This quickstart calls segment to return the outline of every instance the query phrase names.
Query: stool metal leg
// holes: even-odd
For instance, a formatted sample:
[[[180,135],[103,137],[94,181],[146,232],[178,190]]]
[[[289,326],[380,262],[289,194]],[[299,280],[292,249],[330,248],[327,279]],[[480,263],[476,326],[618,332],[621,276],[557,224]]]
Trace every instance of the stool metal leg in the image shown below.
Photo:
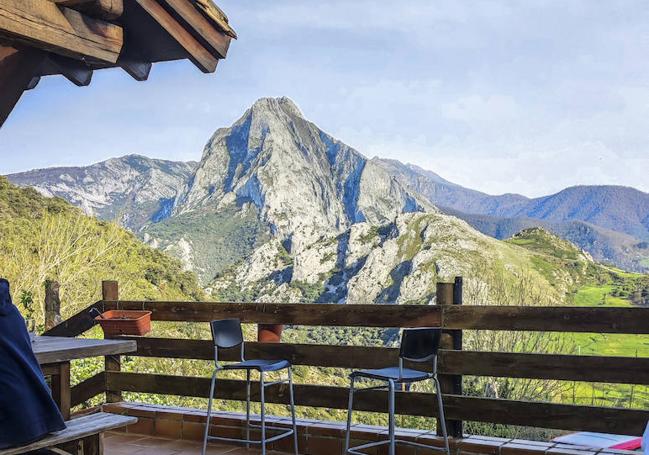
[[[395,430],[395,384],[393,380],[389,380],[389,451],[389,455],[395,455],[396,451]]]
[[[348,407],[348,412],[346,429],[345,446],[345,450],[344,455],[347,455],[350,447],[350,436],[352,419],[353,403],[355,380],[352,376],[350,385]]]
[[[442,395],[440,382],[437,376],[434,376],[434,380],[436,389],[435,391],[437,396],[438,405],[439,421],[442,428],[442,434],[444,439],[445,449],[447,454],[450,455],[450,449],[445,418],[444,411]]]
[[[250,401],[251,397],[251,385],[250,381],[251,377],[251,371],[246,369],[246,441],[250,441],[250,409],[251,405]],[[250,448],[250,443],[248,442],[246,444],[246,448]]]
[[[261,439],[262,455],[266,455],[266,437],[265,414],[265,396],[264,373],[260,371],[260,387],[261,409]]]
[[[292,368],[288,368],[288,372],[289,386],[290,404],[292,420],[293,435],[294,443],[294,447],[295,455],[298,455],[298,439],[297,435],[296,414],[294,400],[294,392],[292,376]]]
[[[206,451],[209,433],[212,407],[215,388],[217,375],[218,370],[215,369],[212,376],[210,389],[210,393],[208,403],[208,407],[206,419],[206,424],[203,443],[202,451],[202,455],[205,455]]]

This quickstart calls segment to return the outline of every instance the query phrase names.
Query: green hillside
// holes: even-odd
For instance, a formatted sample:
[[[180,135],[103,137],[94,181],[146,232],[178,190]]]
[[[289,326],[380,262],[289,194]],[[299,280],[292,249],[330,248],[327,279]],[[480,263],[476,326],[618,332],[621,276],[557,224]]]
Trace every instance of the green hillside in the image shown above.
[[[6,178],[0,177],[0,269],[0,276],[7,278],[12,284],[12,290],[16,304],[27,299],[41,305],[44,298],[43,283],[49,279],[59,281],[61,286],[62,314],[64,318],[93,302],[100,299],[100,281],[108,279],[119,280],[123,297],[135,299],[199,299],[203,294],[194,274],[183,271],[179,261],[143,244],[132,234],[112,223],[103,222],[87,216],[61,199],[44,197],[32,189],[15,187]],[[38,323],[42,322],[42,311],[37,311]]]

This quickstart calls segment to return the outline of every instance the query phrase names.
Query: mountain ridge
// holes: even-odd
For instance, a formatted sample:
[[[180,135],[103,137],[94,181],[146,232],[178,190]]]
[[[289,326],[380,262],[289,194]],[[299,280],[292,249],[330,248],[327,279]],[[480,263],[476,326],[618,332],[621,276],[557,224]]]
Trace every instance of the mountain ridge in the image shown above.
[[[60,196],[102,219],[116,220],[156,247],[168,250],[184,260],[186,267],[199,267],[206,277],[248,254],[268,237],[281,237],[288,252],[308,248],[326,232],[343,233],[356,223],[388,224],[404,213],[442,211],[462,219],[482,232],[500,239],[511,237],[520,229],[541,226],[575,243],[598,259],[636,271],[649,270],[649,195],[633,188],[607,185],[570,187],[552,195],[534,198],[512,193],[494,196],[453,183],[433,172],[413,164],[375,157],[370,159],[323,131],[304,117],[297,105],[287,97],[258,99],[231,127],[217,129],[207,143],[200,161],[187,163],[159,160],[133,155],[107,160],[88,167],[51,168],[10,175],[9,179],[23,186],[33,186],[44,194]],[[219,265],[200,259],[202,249],[224,258]],[[205,240],[211,231],[225,235],[220,246]],[[246,242],[239,242],[237,231],[245,232]]]

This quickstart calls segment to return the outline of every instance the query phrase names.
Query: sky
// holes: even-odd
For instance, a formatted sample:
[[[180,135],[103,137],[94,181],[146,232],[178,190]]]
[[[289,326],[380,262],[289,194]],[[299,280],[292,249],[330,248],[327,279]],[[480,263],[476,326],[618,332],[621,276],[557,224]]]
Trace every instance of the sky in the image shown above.
[[[643,0],[499,1],[416,0],[395,2],[386,0],[217,0],[239,35],[215,73],[207,76],[188,62],[156,64],[147,82],[137,82],[119,70],[96,71],[91,86],[79,89],[61,77],[44,78],[35,90],[26,93],[0,132],[0,170],[2,174],[55,165],[82,165],[131,153],[176,160],[199,160],[208,137],[218,128],[231,125],[258,97],[287,96],[294,100],[308,119],[369,157],[377,156],[415,163],[461,185],[494,194],[514,192],[532,196],[546,195],[576,184],[611,184],[632,186],[649,193],[649,3]]]

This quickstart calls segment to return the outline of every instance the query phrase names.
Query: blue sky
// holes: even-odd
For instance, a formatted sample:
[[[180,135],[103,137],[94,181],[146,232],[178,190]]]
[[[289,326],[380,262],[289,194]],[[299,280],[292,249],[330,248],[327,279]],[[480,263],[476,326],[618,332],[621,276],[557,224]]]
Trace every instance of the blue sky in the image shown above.
[[[457,183],[491,193],[518,192],[532,196],[554,192],[574,184],[621,184],[649,190],[649,4],[643,1],[584,0],[558,1],[401,1],[353,0],[306,2],[302,0],[218,0],[240,37],[214,75],[204,75],[188,62],[156,64],[147,83],[134,82],[126,73],[113,70],[96,72],[91,87],[77,88],[61,77],[44,78],[36,90],[27,93],[0,132],[0,174],[53,165],[81,165],[133,152],[166,159],[199,160],[204,144],[215,129],[231,124],[256,99],[263,96],[290,96],[309,119],[369,157],[378,155],[415,163]]]

